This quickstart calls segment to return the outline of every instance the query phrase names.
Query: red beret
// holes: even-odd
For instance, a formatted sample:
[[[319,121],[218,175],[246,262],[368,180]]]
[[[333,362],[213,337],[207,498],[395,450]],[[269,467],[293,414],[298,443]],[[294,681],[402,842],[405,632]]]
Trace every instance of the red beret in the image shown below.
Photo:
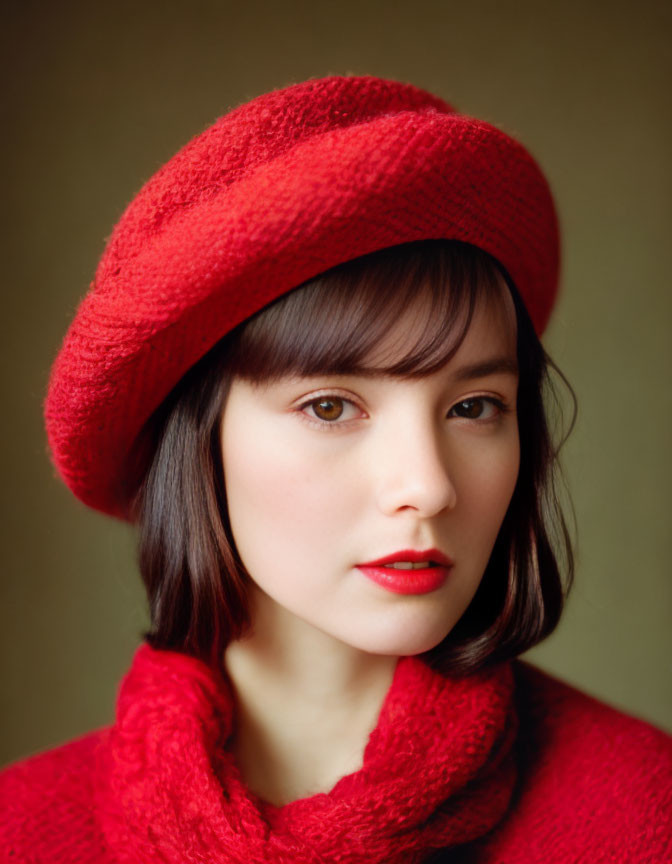
[[[389,246],[422,239],[447,238],[473,243],[499,260],[515,282],[539,334],[546,325],[557,292],[559,244],[556,214],[548,184],[534,160],[520,144],[487,123],[459,114],[442,100],[413,86],[371,77],[332,77],[310,81],[262,96],[226,114],[183,148],[144,185],[114,229],[90,289],[80,305],[52,369],[45,408],[47,433],[55,466],[70,489],[89,507],[127,518],[130,498],[140,481],[131,453],[144,424],[188,369],[227,332],[280,295],[337,264]]]

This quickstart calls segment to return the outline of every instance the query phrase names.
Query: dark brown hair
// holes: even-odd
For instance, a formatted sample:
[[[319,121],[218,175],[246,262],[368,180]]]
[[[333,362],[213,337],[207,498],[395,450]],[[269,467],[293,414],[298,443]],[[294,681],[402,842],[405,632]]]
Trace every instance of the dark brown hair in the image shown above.
[[[546,413],[556,419],[560,404],[548,374],[554,367],[540,343],[515,286],[493,258],[473,246],[452,241],[435,240],[397,246],[342,264],[289,293],[232,331],[189,371],[153,418],[149,430],[154,439],[153,456],[133,507],[139,528],[139,562],[150,602],[151,630],[144,637],[155,647],[184,651],[215,665],[220,663],[227,643],[242,636],[250,624],[246,596],[247,574],[237,554],[228,519],[220,450],[219,422],[231,379],[236,376],[261,383],[288,374],[349,374],[377,372],[405,377],[419,377],[440,369],[461,345],[479,299],[501,293],[503,277],[511,293],[516,310],[519,375],[518,412],[521,458],[516,487],[478,591],[463,616],[444,641],[425,656],[433,665],[456,674],[468,673],[486,664],[515,656],[543,639],[556,627],[574,571],[569,534],[556,493],[557,454]],[[402,358],[372,368],[367,359],[410,305],[427,312],[417,341],[404,347]]]

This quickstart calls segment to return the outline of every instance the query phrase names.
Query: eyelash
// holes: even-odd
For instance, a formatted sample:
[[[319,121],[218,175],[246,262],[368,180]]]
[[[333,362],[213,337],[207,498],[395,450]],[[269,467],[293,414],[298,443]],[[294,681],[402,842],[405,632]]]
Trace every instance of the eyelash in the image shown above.
[[[510,413],[511,409],[504,401],[491,396],[483,396],[475,395],[459,401],[453,405],[445,417],[455,417],[482,424],[494,422],[497,418]],[[312,424],[326,431],[333,430],[350,422],[350,420],[341,420],[337,417],[332,420],[325,420],[313,414],[308,414],[306,409],[311,408],[321,402],[331,401],[338,402],[358,408],[354,401],[345,397],[332,393],[325,393],[311,399],[298,406],[299,412]],[[480,417],[473,418],[465,417],[453,413],[458,407],[475,402],[483,403],[496,409],[496,415],[484,419]]]
[[[353,400],[347,398],[334,393],[324,393],[305,402],[298,406],[298,410],[308,422],[326,431],[332,431],[350,422],[349,420],[341,420],[339,423],[339,418],[329,421],[306,413],[306,409],[311,408],[319,403],[328,401],[341,402],[345,405],[349,405],[361,411]]]
[[[479,418],[470,418],[466,417],[460,419],[472,419],[477,422],[492,422],[497,417],[508,413],[510,409],[504,402],[494,397],[477,395],[464,399],[452,406],[447,416],[451,416],[452,412],[458,407],[470,403],[479,402],[491,405],[497,410],[497,414],[493,417],[485,419]],[[452,415],[456,417],[461,415]]]

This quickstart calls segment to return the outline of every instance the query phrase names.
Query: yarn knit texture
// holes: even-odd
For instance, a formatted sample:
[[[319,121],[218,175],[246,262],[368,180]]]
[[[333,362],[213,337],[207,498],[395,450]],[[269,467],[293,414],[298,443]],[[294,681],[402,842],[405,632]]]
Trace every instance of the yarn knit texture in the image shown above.
[[[520,144],[491,125],[460,114],[442,100],[413,86],[371,77],[332,77],[310,81],[262,96],[230,112],[190,142],[150,179],[127,209],[112,234],[89,291],[80,306],[52,370],[45,408],[47,433],[54,464],[68,487],[89,506],[126,519],[152,447],[148,419],[187,371],[230,330],[280,296],[338,264],[384,248],[414,241],[443,238],[472,243],[496,258],[514,280],[538,333],[546,326],[558,287],[559,238],[555,210],[548,184],[534,160]]]
[[[8,768],[0,777],[0,862],[132,864],[201,862],[205,864],[280,862],[287,864],[412,864],[427,861],[567,864],[571,862],[666,862],[672,860],[672,746],[670,738],[647,724],[624,715],[518,661],[463,679],[446,679],[416,658],[402,658],[365,750],[362,768],[338,781],[331,791],[276,807],[256,797],[243,783],[229,746],[234,726],[233,698],[228,682],[196,659],[142,645],[121,687],[115,725]]]

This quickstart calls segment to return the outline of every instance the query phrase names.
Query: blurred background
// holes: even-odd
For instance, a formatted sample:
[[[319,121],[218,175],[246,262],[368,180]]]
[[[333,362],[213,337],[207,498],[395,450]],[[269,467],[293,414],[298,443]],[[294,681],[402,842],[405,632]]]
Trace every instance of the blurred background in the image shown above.
[[[263,92],[311,77],[333,74],[370,74],[412,82],[521,138],[542,165],[554,190],[563,226],[564,260],[561,301],[544,343],[577,392],[580,416],[563,458],[579,524],[577,581],[560,628],[528,659],[614,705],[672,731],[672,608],[670,511],[672,419],[671,308],[672,234],[671,6],[661,1],[596,2],[385,0],[232,3],[227,0],[119,1],[109,4],[17,1],[2,3],[2,232],[2,379],[0,647],[0,764],[27,755],[112,721],[117,688],[146,624],[145,601],[136,569],[131,529],[82,507],[55,478],[46,449],[41,412],[49,367],[80,298],[84,294],[111,228],[140,185],[187,140],[227,110]]]

